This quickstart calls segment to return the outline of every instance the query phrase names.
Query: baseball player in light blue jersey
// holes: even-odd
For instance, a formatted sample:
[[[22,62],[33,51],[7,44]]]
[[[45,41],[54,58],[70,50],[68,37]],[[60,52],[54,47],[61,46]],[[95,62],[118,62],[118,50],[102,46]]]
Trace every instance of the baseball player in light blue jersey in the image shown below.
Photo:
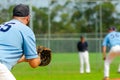
[[[104,39],[102,46],[103,46],[102,49],[103,54],[104,66],[104,80],[109,80],[109,76],[110,66],[111,61],[117,56],[120,55],[120,32],[116,32],[116,28],[114,27],[110,27],[109,29],[109,33]],[[106,56],[106,48],[109,47],[110,49],[110,50],[107,57]]]
[[[36,66],[37,68],[40,63],[40,59],[37,54],[36,50],[36,46],[35,37],[33,32],[27,25],[29,21],[30,18],[29,13],[29,7],[26,5],[20,4],[16,6],[15,6],[13,10],[13,19],[0,25],[0,80],[16,80],[15,78],[10,71],[15,64],[22,62],[27,62],[29,63],[31,67],[35,68]]]

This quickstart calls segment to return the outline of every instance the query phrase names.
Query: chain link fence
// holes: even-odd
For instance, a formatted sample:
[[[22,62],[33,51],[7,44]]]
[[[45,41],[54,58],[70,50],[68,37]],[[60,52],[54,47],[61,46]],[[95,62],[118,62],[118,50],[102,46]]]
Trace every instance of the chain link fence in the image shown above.
[[[74,34],[60,34],[62,35],[58,34],[59,35],[55,34],[51,34],[51,36],[49,40],[48,37],[49,39],[48,35],[44,35],[46,34],[40,35],[36,34],[36,39],[37,45],[42,45],[48,47],[48,44],[50,44],[50,48],[51,48],[53,52],[64,52],[62,53],[67,52],[76,52],[77,50],[77,43],[80,39],[80,36],[83,35],[86,39],[86,40],[88,43],[88,50],[91,52],[97,52],[101,50],[102,42],[103,38],[106,34],[107,33],[102,34],[102,37],[100,37],[100,34],[90,33],[81,33],[77,34],[78,33]]]

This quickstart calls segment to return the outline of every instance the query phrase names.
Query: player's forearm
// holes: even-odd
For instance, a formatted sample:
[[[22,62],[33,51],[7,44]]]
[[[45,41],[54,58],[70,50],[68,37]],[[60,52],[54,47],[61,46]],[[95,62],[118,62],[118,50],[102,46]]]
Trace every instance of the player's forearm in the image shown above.
[[[30,60],[25,58],[24,54],[17,62],[19,63],[24,62],[29,62]]]
[[[102,53],[104,61],[106,58],[106,46],[103,46],[102,49]]]
[[[24,54],[17,62],[18,63],[24,62],[28,62],[27,58],[26,60]]]
[[[39,66],[41,61],[40,62],[40,57],[31,59],[26,59],[24,55],[16,62],[19,63],[24,62],[28,62],[29,64],[32,68],[37,68],[35,67]]]
[[[28,60],[29,64],[32,68],[35,68],[39,66],[41,62],[40,57],[39,57],[37,58],[36,58]]]

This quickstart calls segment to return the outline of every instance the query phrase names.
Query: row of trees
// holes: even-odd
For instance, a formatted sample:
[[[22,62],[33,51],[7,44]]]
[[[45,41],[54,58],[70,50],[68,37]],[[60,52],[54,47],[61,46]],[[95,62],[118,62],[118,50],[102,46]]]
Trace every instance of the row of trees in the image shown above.
[[[43,33],[43,34],[48,33],[48,26],[51,26],[51,33],[58,33],[56,34],[64,33],[81,33],[100,32],[102,26],[102,32],[106,32],[106,29],[110,26],[117,26],[118,30],[120,30],[119,25],[120,27],[120,14],[116,8],[119,4],[120,3],[114,2],[94,2],[80,2],[79,0],[77,1],[67,1],[63,4],[59,4],[57,0],[52,0],[51,3],[48,8],[38,8],[34,6],[32,6],[33,14],[33,28],[34,32],[38,34]],[[11,6],[7,9],[1,9],[0,14],[0,23],[4,22],[5,21],[10,20],[12,17],[12,10],[13,6]],[[50,21],[50,25],[49,23]]]

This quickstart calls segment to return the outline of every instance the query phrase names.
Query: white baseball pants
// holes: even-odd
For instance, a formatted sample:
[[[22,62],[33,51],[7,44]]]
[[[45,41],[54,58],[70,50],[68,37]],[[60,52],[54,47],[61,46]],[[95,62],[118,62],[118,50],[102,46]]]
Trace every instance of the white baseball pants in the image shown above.
[[[120,63],[118,67],[118,71],[120,74]]]
[[[90,67],[89,60],[89,56],[88,51],[83,51],[85,52],[79,52],[80,65],[80,73],[84,73],[84,63],[86,66],[86,72],[89,73],[90,73]]]
[[[0,63],[0,80],[16,80],[14,76],[12,74],[4,64]]]
[[[109,77],[110,64],[112,61],[116,56],[120,56],[120,46],[119,45],[115,45],[117,46],[112,47],[109,53],[108,52],[108,56],[107,56],[105,61],[104,64],[104,77]],[[119,71],[119,68],[118,69]]]

